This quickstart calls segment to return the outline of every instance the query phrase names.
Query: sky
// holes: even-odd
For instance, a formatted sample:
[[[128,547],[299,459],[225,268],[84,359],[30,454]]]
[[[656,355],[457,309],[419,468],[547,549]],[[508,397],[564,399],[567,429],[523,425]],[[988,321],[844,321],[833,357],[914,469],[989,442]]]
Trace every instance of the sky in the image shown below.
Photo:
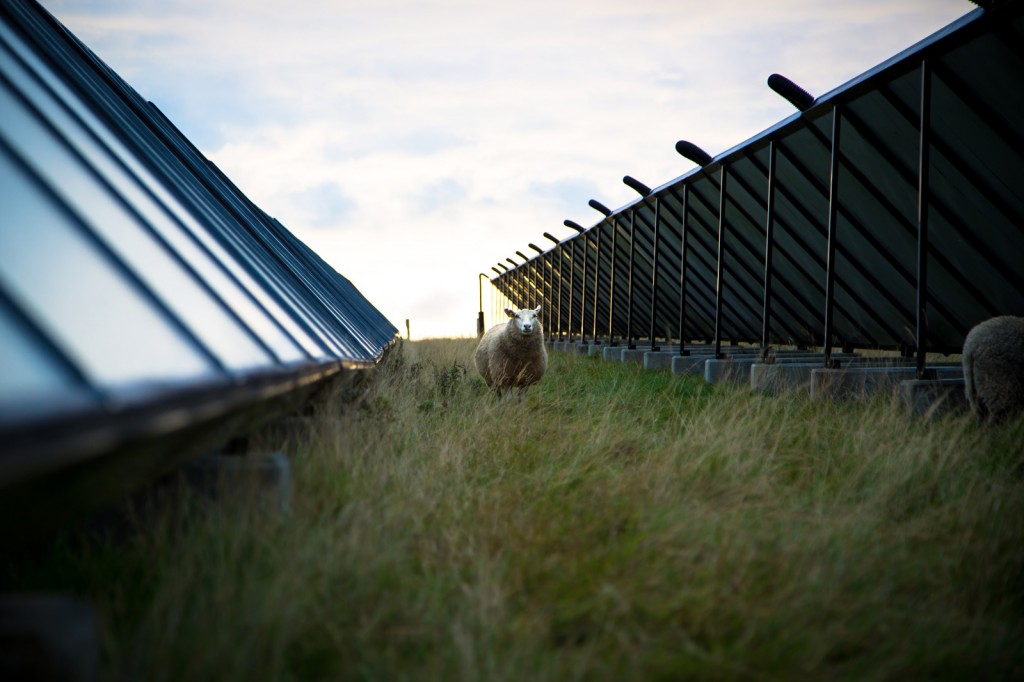
[[[764,84],[770,73],[782,73],[815,96],[829,92],[976,8],[964,0],[475,0],[41,0],[49,10],[143,96],[155,103],[251,200],[291,230],[361,291],[404,334],[409,319],[412,338],[475,335],[480,277],[518,251],[532,255],[531,242],[547,250],[546,231],[563,240],[575,233],[562,225],[567,218],[589,228],[602,217],[586,204],[592,198],[615,210],[638,197],[621,179],[628,174],[655,188],[694,169],[674,148],[676,140],[687,139],[716,156],[794,113],[793,108]],[[483,282],[486,325],[493,324],[491,286]]]

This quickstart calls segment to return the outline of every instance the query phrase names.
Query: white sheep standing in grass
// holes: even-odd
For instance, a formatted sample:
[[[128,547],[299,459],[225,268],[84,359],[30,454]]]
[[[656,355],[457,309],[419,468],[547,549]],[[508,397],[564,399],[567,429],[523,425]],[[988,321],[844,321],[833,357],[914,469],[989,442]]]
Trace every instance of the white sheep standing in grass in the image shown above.
[[[969,332],[965,340],[962,359],[967,398],[979,422],[1001,422],[1024,407],[1024,318],[1012,316],[998,316],[980,323]]]
[[[520,401],[524,398],[528,387],[540,381],[547,369],[547,356],[541,323],[538,318],[542,306],[516,311],[504,309],[510,319],[505,323],[493,326],[481,339],[475,354],[476,366],[488,387],[496,393],[499,399],[507,392],[517,388]]]

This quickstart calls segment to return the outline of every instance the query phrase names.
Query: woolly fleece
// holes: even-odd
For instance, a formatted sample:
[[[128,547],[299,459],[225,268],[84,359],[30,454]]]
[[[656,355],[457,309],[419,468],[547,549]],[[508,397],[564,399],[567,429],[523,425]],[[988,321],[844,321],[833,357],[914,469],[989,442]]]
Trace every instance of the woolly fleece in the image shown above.
[[[1001,316],[990,319],[975,326],[966,337],[963,350],[963,365],[967,398],[979,422],[1001,422],[1024,407],[1024,317]]]
[[[523,397],[528,387],[540,381],[546,371],[548,362],[542,328],[539,320],[534,320],[534,332],[526,336],[518,329],[516,317],[512,317],[505,323],[493,326],[482,338],[475,355],[476,366],[487,385],[500,396],[504,391],[519,388],[519,397]]]

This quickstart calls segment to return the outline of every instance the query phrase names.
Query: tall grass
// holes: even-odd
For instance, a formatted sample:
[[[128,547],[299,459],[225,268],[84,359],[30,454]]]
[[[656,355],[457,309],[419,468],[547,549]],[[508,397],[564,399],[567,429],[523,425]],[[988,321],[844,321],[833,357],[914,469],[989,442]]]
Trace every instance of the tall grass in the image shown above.
[[[930,422],[911,418],[890,398],[843,404],[817,403],[797,394],[776,398],[584,357],[552,354],[549,374],[522,402],[495,402],[471,367],[474,340],[433,340],[406,344],[380,369],[376,388],[353,405],[325,399],[303,428],[261,444],[289,452],[295,475],[293,510],[284,518],[243,502],[187,515],[187,505],[170,505],[129,538],[105,536],[63,541],[41,555],[6,563],[1,574],[6,589],[63,589],[88,597],[103,616],[105,674],[149,680],[312,680],[1007,679],[1024,677],[1024,418],[997,430],[979,429],[967,415]]]

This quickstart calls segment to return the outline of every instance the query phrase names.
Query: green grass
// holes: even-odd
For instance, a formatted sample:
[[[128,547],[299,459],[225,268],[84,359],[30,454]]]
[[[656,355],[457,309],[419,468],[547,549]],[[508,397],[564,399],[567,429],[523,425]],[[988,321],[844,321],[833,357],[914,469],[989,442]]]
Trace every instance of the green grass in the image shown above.
[[[775,398],[585,357],[552,354],[549,374],[522,402],[495,402],[472,367],[473,339],[410,342],[380,370],[377,387],[353,406],[325,400],[303,430],[262,446],[287,450],[296,475],[292,513],[283,519],[242,501],[186,515],[186,505],[169,505],[138,534],[63,540],[47,551],[0,566],[5,590],[61,589],[88,597],[104,618],[104,675],[149,680],[449,680],[1020,679],[1024,668],[1024,417],[997,430],[979,429],[968,415],[930,422],[908,418],[902,405],[888,398],[842,404],[816,403],[798,394]]]

